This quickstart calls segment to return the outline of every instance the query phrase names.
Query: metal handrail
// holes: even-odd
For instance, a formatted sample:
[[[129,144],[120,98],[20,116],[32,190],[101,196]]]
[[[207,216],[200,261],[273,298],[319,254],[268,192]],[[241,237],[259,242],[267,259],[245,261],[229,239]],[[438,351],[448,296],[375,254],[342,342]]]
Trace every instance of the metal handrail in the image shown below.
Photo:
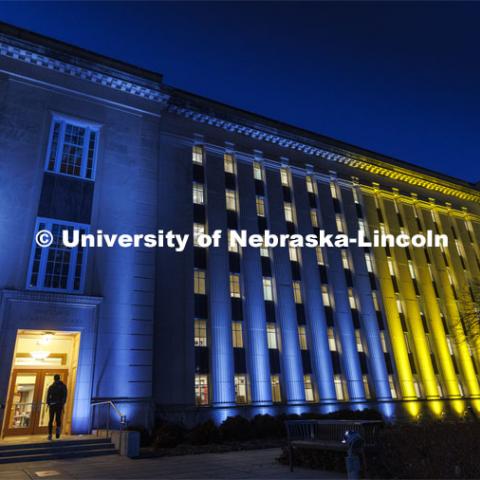
[[[105,400],[107,401],[91,402],[92,411],[92,415],[94,419],[94,411],[95,407],[106,406],[108,407],[106,421],[106,438],[110,438],[110,417],[111,409],[113,409],[120,419],[120,425],[119,446],[119,450],[121,450],[122,433],[127,424],[127,419],[126,415],[122,414],[116,404],[111,400]],[[96,433],[99,437],[99,428],[97,423]],[[93,427],[93,420],[92,422],[92,429]]]

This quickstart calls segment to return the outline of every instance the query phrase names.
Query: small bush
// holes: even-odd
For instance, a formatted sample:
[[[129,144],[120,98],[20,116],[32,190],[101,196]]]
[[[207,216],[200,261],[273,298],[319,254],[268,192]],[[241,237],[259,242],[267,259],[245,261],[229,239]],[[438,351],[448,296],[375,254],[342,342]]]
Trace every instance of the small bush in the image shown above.
[[[186,439],[187,442],[193,445],[204,445],[214,443],[218,443],[220,440],[220,433],[219,429],[211,419],[205,422],[197,425],[187,434]]]
[[[169,423],[164,423],[157,428],[154,435],[154,446],[157,448],[173,448],[180,444],[184,440],[185,436],[185,428],[177,424]]]
[[[251,439],[253,436],[253,430],[251,425],[249,421],[245,418],[238,415],[234,417],[228,417],[221,425],[219,429],[222,441],[245,441]]]
[[[267,415],[256,415],[251,421],[251,425],[253,432],[254,438],[282,438],[286,436],[285,426],[283,420],[278,417],[274,417],[270,415],[266,414]]]

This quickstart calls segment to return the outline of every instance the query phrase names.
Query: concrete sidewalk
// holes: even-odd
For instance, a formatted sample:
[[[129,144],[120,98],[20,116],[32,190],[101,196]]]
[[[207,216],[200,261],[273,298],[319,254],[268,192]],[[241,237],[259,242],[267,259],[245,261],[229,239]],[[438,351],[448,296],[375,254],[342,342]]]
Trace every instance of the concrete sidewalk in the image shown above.
[[[276,459],[280,454],[280,449],[267,449],[235,452],[155,458],[133,460],[115,455],[99,457],[81,458],[43,462],[8,464],[0,465],[0,479],[19,480],[45,479],[49,480],[72,479],[80,480],[107,479],[240,479],[339,479],[346,478],[342,473],[296,468],[292,474],[287,466],[279,464]]]

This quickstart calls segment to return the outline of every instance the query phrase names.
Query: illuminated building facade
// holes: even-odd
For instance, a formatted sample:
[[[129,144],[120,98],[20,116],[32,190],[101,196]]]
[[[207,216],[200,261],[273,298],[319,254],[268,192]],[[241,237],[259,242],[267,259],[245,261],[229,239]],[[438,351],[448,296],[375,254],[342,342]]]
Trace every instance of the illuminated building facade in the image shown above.
[[[61,371],[70,389],[66,423],[72,433],[86,432],[91,428],[92,401],[113,400],[134,424],[149,423],[155,414],[192,422],[211,417],[221,421],[226,415],[377,408],[387,416],[416,416],[422,411],[461,414],[479,398],[479,347],[460,340],[459,316],[462,293],[480,274],[480,191],[473,185],[199,97],[164,84],[162,76],[2,24],[0,31],[0,207],[0,301],[0,398],[4,398],[3,434],[40,433],[44,427],[43,393],[54,372]],[[251,233],[314,233],[320,229],[355,234],[358,230],[413,234],[429,230],[449,236],[449,248],[236,248],[227,246],[205,249],[190,243],[182,254],[169,249],[125,248],[66,249],[58,241],[58,232],[64,228],[113,233],[153,233],[160,229],[183,234],[244,229]],[[50,248],[37,247],[33,238],[43,228],[52,231],[56,239]]]

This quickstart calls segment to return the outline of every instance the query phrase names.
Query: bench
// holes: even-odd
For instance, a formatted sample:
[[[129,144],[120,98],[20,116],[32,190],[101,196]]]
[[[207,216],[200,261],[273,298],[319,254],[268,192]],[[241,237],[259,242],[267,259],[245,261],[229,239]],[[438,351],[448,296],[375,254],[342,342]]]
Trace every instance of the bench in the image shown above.
[[[384,425],[382,421],[374,421],[326,420],[290,420],[285,422],[287,433],[288,450],[290,471],[293,471],[294,457],[294,452],[295,448],[326,450],[343,451],[347,453],[349,447],[344,441],[345,431],[354,431],[359,433],[364,441],[363,449],[361,453],[364,471],[366,470],[365,450],[375,449],[377,442],[378,432]]]

